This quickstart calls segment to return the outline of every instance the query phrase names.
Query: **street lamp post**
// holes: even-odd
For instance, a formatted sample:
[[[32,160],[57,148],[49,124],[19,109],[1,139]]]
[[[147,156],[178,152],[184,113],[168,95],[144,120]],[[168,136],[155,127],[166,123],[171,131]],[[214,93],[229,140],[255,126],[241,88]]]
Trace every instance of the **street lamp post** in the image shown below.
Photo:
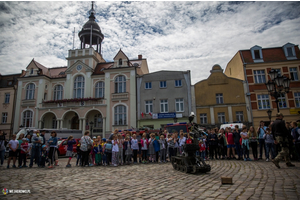
[[[267,112],[269,118],[270,124],[271,122],[272,112],[273,111],[269,109]]]
[[[93,129],[93,123],[94,125],[93,121],[90,122],[90,127],[91,137],[92,139]]]
[[[277,111],[279,114],[279,107],[278,103],[279,103],[278,97],[280,97],[286,93],[288,93],[290,88],[290,79],[284,76],[280,75],[279,74],[277,70],[273,69],[271,69],[268,73],[271,79],[265,84],[270,95],[274,97],[277,107]]]

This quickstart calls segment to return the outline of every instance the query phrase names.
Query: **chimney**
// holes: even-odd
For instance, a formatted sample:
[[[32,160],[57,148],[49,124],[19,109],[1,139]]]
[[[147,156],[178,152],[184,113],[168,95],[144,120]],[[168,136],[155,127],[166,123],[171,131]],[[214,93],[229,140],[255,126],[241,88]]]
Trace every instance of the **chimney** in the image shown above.
[[[138,59],[141,60],[142,60],[142,55],[138,55]]]

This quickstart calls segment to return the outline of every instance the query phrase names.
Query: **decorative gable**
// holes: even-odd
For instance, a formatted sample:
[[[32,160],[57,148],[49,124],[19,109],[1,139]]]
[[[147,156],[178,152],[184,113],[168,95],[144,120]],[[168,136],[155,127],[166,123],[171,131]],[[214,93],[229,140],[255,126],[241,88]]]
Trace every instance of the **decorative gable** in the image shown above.
[[[286,44],[282,47],[285,55],[287,59],[288,60],[292,60],[297,59],[295,49],[295,45],[291,43],[288,43]]]
[[[31,76],[46,75],[47,75],[47,73],[48,69],[40,64],[41,63],[36,62],[33,58],[32,60],[26,68],[25,75],[25,77]]]
[[[65,72],[65,74],[73,74],[73,75],[77,73],[91,74],[93,71],[93,69],[81,61],[79,60],[77,61],[68,68]]]
[[[128,66],[129,60],[127,56],[126,56],[124,52],[120,49],[119,51],[114,58],[114,66],[113,66],[114,68],[123,67],[128,67],[129,65]]]

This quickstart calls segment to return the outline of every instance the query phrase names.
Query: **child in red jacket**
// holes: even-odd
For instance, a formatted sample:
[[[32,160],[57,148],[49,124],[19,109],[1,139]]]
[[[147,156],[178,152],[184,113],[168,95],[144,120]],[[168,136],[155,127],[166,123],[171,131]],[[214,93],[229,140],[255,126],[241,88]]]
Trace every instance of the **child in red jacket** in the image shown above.
[[[203,159],[204,161],[205,159],[205,154],[206,146],[204,142],[202,141],[204,140],[200,140],[199,143],[200,151],[200,155]]]

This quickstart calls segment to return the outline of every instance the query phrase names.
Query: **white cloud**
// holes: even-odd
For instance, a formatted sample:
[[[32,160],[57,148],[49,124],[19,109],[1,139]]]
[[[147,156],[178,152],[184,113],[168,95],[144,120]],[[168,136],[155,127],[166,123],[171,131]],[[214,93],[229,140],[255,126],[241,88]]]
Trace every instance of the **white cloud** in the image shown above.
[[[248,49],[255,45],[267,47],[281,46],[288,42],[299,44],[300,29],[299,2],[168,2],[134,2],[96,2],[96,18],[105,38],[103,42],[103,55],[106,60],[112,60],[120,47],[131,58],[137,58],[138,53],[147,59],[150,72],[161,70],[191,70],[192,84],[208,77],[212,66],[217,63],[223,68],[239,49]],[[88,11],[90,7],[90,2],[0,2],[0,66],[1,74],[15,73],[24,69],[33,58],[42,64],[48,67],[62,66],[68,64],[64,58],[72,47],[74,26],[76,28],[75,41],[75,48],[79,47],[78,33],[88,18]]]

